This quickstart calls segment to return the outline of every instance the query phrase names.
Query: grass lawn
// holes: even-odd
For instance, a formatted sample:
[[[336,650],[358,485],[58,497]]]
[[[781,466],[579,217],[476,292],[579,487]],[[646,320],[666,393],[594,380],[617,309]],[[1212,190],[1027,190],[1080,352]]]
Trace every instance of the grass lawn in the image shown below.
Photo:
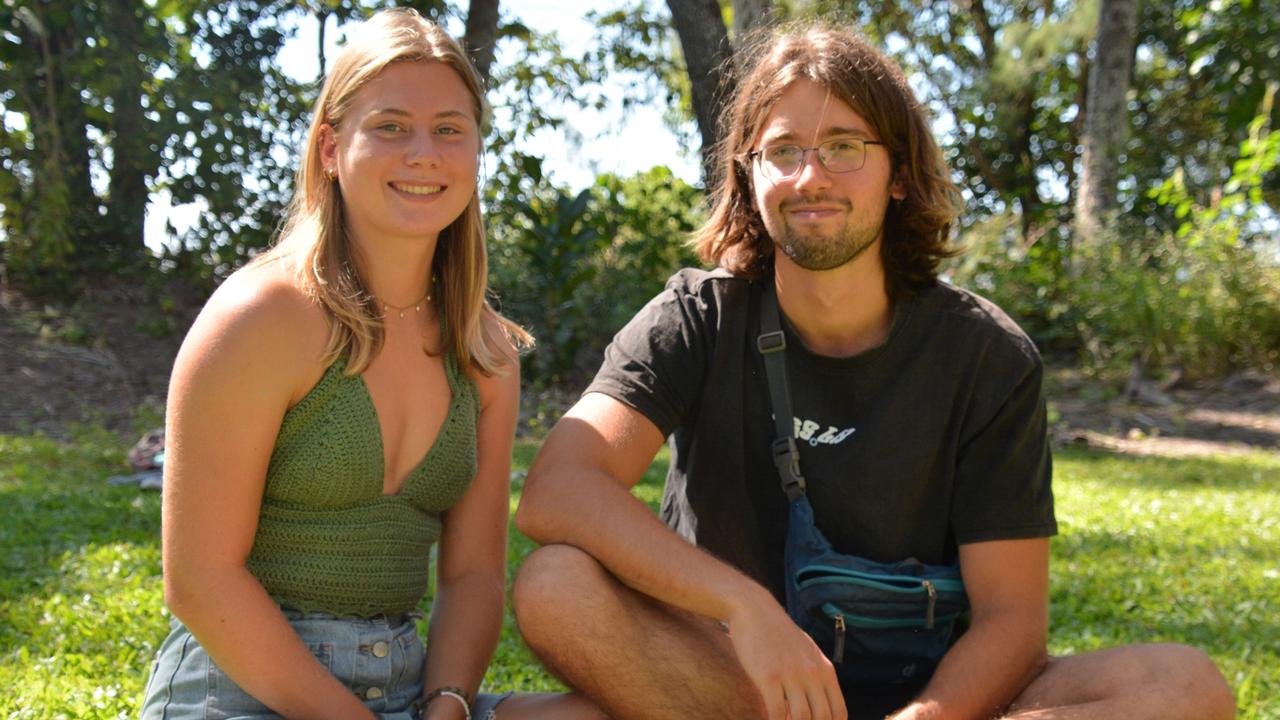
[[[1186,642],[1205,648],[1224,670],[1236,691],[1242,720],[1280,718],[1280,498],[1280,454],[1194,459],[1132,458],[1067,449],[1056,456],[1056,492],[1061,535],[1053,542],[1052,653],[1079,652],[1121,643],[1168,640]],[[44,438],[0,436],[0,703],[2,718],[108,718],[136,716],[150,661],[168,628],[160,586],[159,495],[105,485],[103,477],[123,470],[123,453],[113,436],[86,429],[74,443],[62,444]],[[530,690],[558,687],[536,664],[520,642],[509,618],[486,683],[488,688]],[[657,505],[664,468],[661,457],[637,491],[644,500]],[[531,543],[513,530],[509,561],[514,568],[532,548]],[[536,447],[522,443],[517,449],[517,468],[527,467]]]

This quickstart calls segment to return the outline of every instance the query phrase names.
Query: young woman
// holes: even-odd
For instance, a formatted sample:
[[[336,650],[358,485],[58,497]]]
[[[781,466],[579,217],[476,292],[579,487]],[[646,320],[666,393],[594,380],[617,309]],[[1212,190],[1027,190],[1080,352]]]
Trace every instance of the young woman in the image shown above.
[[[338,718],[600,717],[592,706],[577,695],[511,697],[475,696],[501,630],[510,457],[519,393],[517,350],[532,339],[485,303],[487,261],[476,186],[484,102],[479,80],[457,43],[413,11],[385,11],[353,32],[319,96],[281,242],[227,280],[211,298],[185,340],[174,367],[169,396],[163,526],[165,597],[174,617],[146,690],[143,718],[321,717]],[[439,541],[435,594],[425,648],[416,632],[416,609],[427,588],[430,547]]]

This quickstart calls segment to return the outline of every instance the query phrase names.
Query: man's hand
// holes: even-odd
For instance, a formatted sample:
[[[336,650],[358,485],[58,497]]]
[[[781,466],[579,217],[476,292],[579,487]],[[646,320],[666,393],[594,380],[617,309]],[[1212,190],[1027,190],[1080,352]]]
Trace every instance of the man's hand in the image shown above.
[[[760,587],[758,591],[736,603],[728,620],[729,634],[739,662],[760,693],[768,720],[846,720],[847,713],[833,666],[808,635],[795,624],[767,591]]]

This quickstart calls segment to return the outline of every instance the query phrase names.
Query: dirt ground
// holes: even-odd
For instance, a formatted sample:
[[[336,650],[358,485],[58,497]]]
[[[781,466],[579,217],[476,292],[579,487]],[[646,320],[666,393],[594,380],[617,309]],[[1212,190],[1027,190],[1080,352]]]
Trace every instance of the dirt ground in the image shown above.
[[[200,307],[196,298],[150,302],[146,291],[123,284],[95,290],[74,309],[55,312],[0,290],[0,434],[39,433],[60,438],[71,437],[77,423],[97,423],[117,432],[127,441],[161,417],[170,368],[184,332]],[[1280,373],[1248,370],[1223,378],[1197,380],[1159,389],[1145,383],[1135,397],[1126,394],[1126,377],[1092,377],[1073,367],[1051,362],[1047,385],[1054,443],[1090,446],[1123,453],[1183,456],[1263,450],[1280,453]],[[531,411],[545,415],[546,407]]]
[[[1224,378],[1198,380],[1159,390],[1147,384],[1137,398],[1125,394],[1126,378],[1103,380],[1084,377],[1076,368],[1051,367],[1047,390],[1056,444],[1078,444],[1122,453],[1176,457],[1256,451],[1280,452],[1280,374],[1247,369]]]
[[[138,426],[161,417],[170,369],[185,330],[199,309],[196,301],[149,302],[150,292],[123,283],[93,290],[75,308],[51,309],[0,288],[0,433],[19,434],[41,433],[58,438],[68,438],[77,424],[98,424],[127,436],[141,432]]]

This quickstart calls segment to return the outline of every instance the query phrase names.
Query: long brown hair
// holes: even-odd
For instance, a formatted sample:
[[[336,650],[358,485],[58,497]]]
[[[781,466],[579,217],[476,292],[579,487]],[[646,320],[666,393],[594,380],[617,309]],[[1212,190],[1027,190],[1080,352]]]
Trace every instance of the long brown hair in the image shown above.
[[[804,78],[825,87],[867,121],[890,153],[896,176],[902,180],[907,197],[891,203],[887,211],[881,252],[886,272],[886,290],[895,298],[935,283],[939,261],[958,252],[948,247],[950,231],[961,205],[958,187],[953,183],[940,150],[930,130],[926,111],[916,98],[899,67],[853,32],[813,24],[757,33],[749,38],[735,60],[740,66],[740,80],[727,105],[721,125],[726,131],[716,151],[720,172],[709,219],[692,240],[702,260],[725,268],[738,275],[757,280],[768,275],[773,266],[774,245],[753,202],[751,166],[747,156],[773,107],[791,84]]]
[[[326,364],[345,356],[347,374],[360,374],[381,348],[385,331],[378,307],[356,269],[346,231],[339,187],[325,177],[319,147],[320,127],[340,124],[359,90],[393,62],[440,61],[454,70],[469,90],[477,124],[482,126],[488,121],[481,80],[458,43],[437,26],[411,9],[393,9],[377,13],[350,35],[348,43],[337,56],[317,100],[280,242],[255,260],[256,264],[289,256],[298,258],[301,285],[330,315],[330,333],[325,355]],[[440,233],[433,260],[436,285],[433,293],[440,301],[443,314],[442,333],[444,350],[453,354],[464,371],[494,375],[512,361],[513,349],[532,345],[531,335],[499,314],[487,302],[487,258],[484,227],[477,190],[460,216]]]

